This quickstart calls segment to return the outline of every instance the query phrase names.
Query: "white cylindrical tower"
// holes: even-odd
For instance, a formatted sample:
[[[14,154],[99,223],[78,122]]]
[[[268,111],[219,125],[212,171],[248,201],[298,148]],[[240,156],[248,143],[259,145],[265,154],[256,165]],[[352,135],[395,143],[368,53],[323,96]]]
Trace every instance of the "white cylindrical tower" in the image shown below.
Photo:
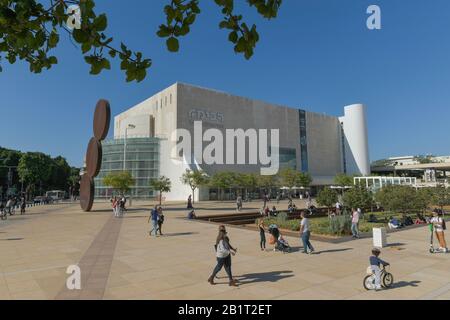
[[[345,141],[345,161],[348,174],[360,174],[368,177],[371,173],[369,153],[367,121],[366,116],[366,107],[361,104],[353,104],[345,107],[345,116],[341,118],[341,123],[342,121]]]

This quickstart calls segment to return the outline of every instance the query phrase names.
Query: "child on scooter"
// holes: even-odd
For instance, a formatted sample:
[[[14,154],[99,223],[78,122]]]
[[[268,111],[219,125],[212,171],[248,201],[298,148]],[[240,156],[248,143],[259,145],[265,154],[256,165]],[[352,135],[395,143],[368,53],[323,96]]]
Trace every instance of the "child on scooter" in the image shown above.
[[[370,264],[371,268],[375,275],[375,290],[377,291],[381,290],[381,266],[385,267],[390,265],[389,263],[380,259],[379,257],[381,253],[380,249],[376,248],[372,249],[372,254],[369,259]]]

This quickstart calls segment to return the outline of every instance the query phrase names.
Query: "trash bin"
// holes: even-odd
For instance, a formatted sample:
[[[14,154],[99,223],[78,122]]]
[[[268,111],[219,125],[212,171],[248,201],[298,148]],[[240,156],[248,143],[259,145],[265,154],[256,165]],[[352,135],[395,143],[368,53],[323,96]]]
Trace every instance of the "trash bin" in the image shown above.
[[[374,247],[381,248],[383,248],[387,246],[387,241],[386,230],[383,226],[383,228],[373,228],[373,243]]]

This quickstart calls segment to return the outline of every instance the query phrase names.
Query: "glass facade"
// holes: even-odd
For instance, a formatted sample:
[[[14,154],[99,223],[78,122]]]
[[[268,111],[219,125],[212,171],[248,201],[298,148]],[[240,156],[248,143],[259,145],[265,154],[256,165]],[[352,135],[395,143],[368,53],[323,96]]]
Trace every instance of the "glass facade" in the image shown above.
[[[281,169],[286,168],[290,168],[296,170],[297,170],[297,164],[296,149],[290,148],[280,148],[279,151],[279,155],[280,167]]]
[[[302,110],[299,110],[299,118],[300,134],[301,156],[301,171],[303,172],[307,172],[309,171],[308,158],[307,135],[307,130],[306,125],[307,127],[306,118],[306,111]]]
[[[102,143],[103,153],[101,170],[99,174],[95,179],[95,198],[110,198],[113,194],[113,190],[109,187],[103,185],[103,178],[110,173],[124,171],[124,152],[126,154],[125,170],[130,172],[135,180],[135,184],[127,195],[137,198],[151,198],[156,196],[156,193],[149,188],[149,183],[150,179],[159,177],[160,141],[156,138],[128,138],[126,141],[126,153],[124,148],[125,146],[125,139],[118,139],[106,141]]]

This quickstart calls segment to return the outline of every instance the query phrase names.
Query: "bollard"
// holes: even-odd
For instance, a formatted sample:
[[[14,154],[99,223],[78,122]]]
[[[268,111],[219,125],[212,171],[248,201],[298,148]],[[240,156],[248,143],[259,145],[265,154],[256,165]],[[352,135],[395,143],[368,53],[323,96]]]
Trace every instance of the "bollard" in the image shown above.
[[[386,232],[386,228],[382,227],[383,228],[373,228],[373,246],[377,248],[383,248],[387,246],[387,239]]]

